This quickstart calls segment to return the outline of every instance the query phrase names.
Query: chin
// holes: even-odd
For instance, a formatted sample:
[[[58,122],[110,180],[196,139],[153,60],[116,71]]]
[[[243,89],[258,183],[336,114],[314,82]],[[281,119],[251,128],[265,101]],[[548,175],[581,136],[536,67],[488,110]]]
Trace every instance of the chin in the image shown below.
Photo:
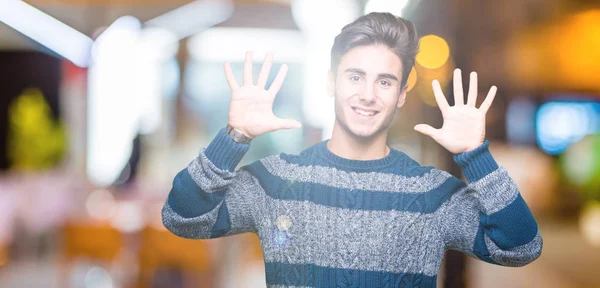
[[[377,119],[380,121],[373,121],[370,125],[366,125],[363,123],[355,123],[354,119],[352,119],[353,115],[347,115],[346,113],[345,117],[337,118],[336,116],[336,121],[345,132],[349,136],[362,141],[368,141],[377,137],[383,133],[385,133],[387,128],[385,119]]]
[[[357,131],[353,129],[351,129],[351,134],[352,132],[353,136],[360,138],[370,138],[374,136],[374,134],[373,132],[365,131]]]
[[[364,140],[368,140],[373,138],[379,134],[379,132],[378,134],[379,129],[371,128],[367,129],[363,128],[359,128],[347,127],[350,129],[348,129],[351,135],[358,139]]]

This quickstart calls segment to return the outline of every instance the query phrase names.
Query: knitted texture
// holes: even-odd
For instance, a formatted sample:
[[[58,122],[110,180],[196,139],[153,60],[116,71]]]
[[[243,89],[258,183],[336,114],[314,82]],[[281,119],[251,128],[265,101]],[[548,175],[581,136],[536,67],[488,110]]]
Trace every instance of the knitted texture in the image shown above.
[[[402,152],[392,149],[385,158],[374,160],[350,160],[338,156],[327,149],[327,141],[320,142],[295,155],[286,154],[272,155],[233,171],[250,146],[233,142],[222,129],[212,142],[183,170],[177,174],[163,209],[163,224],[173,233],[185,238],[208,239],[247,232],[256,233],[260,239],[265,259],[266,277],[268,287],[435,287],[439,268],[446,249],[458,250],[483,261],[504,266],[523,266],[539,258],[542,248],[542,239],[535,220],[517,187],[504,168],[498,166],[488,149],[488,141],[473,151],[455,155],[455,159],[465,174],[468,184],[446,172],[430,166],[422,166]]]

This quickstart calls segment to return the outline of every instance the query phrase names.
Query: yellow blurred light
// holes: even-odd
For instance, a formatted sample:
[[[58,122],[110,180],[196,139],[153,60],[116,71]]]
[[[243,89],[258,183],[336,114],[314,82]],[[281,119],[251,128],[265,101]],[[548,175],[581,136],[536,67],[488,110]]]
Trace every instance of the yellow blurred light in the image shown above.
[[[555,69],[543,69],[549,66],[548,59],[552,59],[549,45],[540,45],[546,41],[543,31],[538,28],[516,36],[507,46],[507,59],[508,67],[512,67],[511,72],[507,74],[508,79],[515,85],[524,88],[535,89],[536,85],[539,86],[541,82],[546,82],[552,75]]]
[[[407,81],[408,86],[407,88],[407,92],[412,90],[413,89],[417,81],[417,72],[415,68],[416,67],[413,67],[410,72]]]
[[[432,80],[438,80],[443,90],[447,86],[451,80],[455,66],[454,62],[451,57],[444,65],[436,69],[428,69],[420,65],[419,64],[415,65],[416,70],[416,74],[418,77],[418,82],[415,84],[416,88],[414,90],[424,102],[426,104],[433,107],[437,107],[438,106],[433,93],[432,84]]]
[[[559,26],[551,34],[553,39],[548,40],[557,44],[550,46],[555,48],[554,52],[557,57],[558,63],[558,70],[562,70],[561,77],[565,82],[577,87],[595,86],[599,89],[598,80],[598,76],[600,73],[600,37],[600,10],[591,10],[576,14],[565,21],[564,25]]]
[[[507,69],[512,72],[508,74],[512,85],[521,89],[539,90],[541,86],[545,90],[557,90],[600,91],[600,82],[597,77],[600,73],[600,37],[600,9],[594,9],[573,14],[547,25],[532,27],[516,35],[507,47]]]
[[[586,204],[583,208],[580,215],[579,224],[580,231],[584,239],[593,246],[600,247],[600,202],[596,201],[591,201]]]
[[[416,57],[416,62],[426,68],[431,69],[436,69],[440,67],[446,63],[449,58],[450,54],[449,46],[446,41],[442,38],[438,36],[434,35],[426,35],[420,39],[420,50]]]

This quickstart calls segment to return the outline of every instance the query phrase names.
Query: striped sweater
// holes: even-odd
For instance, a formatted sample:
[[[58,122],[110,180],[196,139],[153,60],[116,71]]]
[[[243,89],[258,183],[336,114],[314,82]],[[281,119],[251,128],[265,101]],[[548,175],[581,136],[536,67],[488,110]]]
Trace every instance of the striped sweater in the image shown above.
[[[539,257],[542,249],[542,240],[535,220],[505,168],[499,167],[489,151],[487,139],[478,149],[453,156],[467,178],[468,184],[446,172],[430,166],[422,166],[402,152],[392,149],[386,157],[375,160],[350,160],[335,155],[327,147],[327,141],[320,142],[295,155],[284,153],[267,157],[235,170],[250,145],[233,142],[223,128],[186,168],[177,174],[162,211],[163,224],[173,233],[186,238],[209,239],[247,232],[256,233],[260,239],[264,256],[267,287],[435,287],[439,268],[446,250],[453,249],[490,263],[506,266],[524,266]]]

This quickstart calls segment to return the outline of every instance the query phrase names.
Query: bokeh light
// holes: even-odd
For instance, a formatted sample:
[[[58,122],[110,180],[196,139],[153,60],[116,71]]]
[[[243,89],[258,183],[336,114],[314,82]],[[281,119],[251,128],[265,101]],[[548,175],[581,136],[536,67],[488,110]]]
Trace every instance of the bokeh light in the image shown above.
[[[525,30],[515,34],[507,47],[506,61],[507,67],[511,72],[507,76],[514,88],[534,90],[542,87],[546,90],[557,90],[600,91],[600,82],[597,77],[600,73],[600,46],[600,9],[591,9],[569,15],[553,21],[547,25],[532,26]]]
[[[537,123],[536,132],[538,144],[543,151],[555,155],[561,153],[571,144],[583,138],[585,135],[594,133],[600,130],[600,115],[600,104],[589,102],[556,102],[547,102],[539,107],[537,114]]]
[[[565,152],[560,159],[561,166],[568,181],[579,189],[584,199],[591,199],[600,200],[600,133],[586,136],[579,141],[571,145]]]
[[[124,233],[130,233],[137,232],[142,229],[145,222],[142,216],[142,208],[139,203],[132,201],[122,201],[117,203],[116,211],[113,216],[110,220],[111,225],[119,230]]]
[[[438,36],[434,35],[425,35],[420,40],[420,50],[416,57],[416,62],[422,66],[429,69],[436,69],[440,67],[445,64],[448,60],[450,55],[450,51],[448,43],[442,38]]]
[[[114,214],[115,210],[115,200],[113,195],[108,190],[104,189],[97,189],[91,193],[87,198],[86,203],[86,209],[89,215],[93,218],[100,220],[106,220],[110,218]]]
[[[428,69],[424,67],[417,63],[415,66],[418,77],[417,82],[415,86],[414,92],[418,94],[422,101],[426,104],[433,107],[438,107],[433,91],[432,86],[432,80],[438,80],[443,90],[447,87],[452,79],[452,72],[455,67],[454,61],[450,58],[444,65],[436,69]]]
[[[85,288],[110,288],[114,287],[112,278],[108,271],[103,268],[99,266],[95,266],[88,271],[85,276]]]
[[[596,247],[600,247],[600,225],[597,224],[600,223],[600,202],[596,201],[591,201],[586,203],[581,212],[579,221],[579,225],[580,231],[584,239],[591,245]]]
[[[552,32],[549,41],[554,45],[549,45],[558,63],[557,69],[560,76],[555,79],[576,87],[594,87],[600,91],[600,85],[598,79],[598,75],[600,75],[600,35],[600,10],[589,10],[574,15],[566,19],[562,24],[557,26]]]

